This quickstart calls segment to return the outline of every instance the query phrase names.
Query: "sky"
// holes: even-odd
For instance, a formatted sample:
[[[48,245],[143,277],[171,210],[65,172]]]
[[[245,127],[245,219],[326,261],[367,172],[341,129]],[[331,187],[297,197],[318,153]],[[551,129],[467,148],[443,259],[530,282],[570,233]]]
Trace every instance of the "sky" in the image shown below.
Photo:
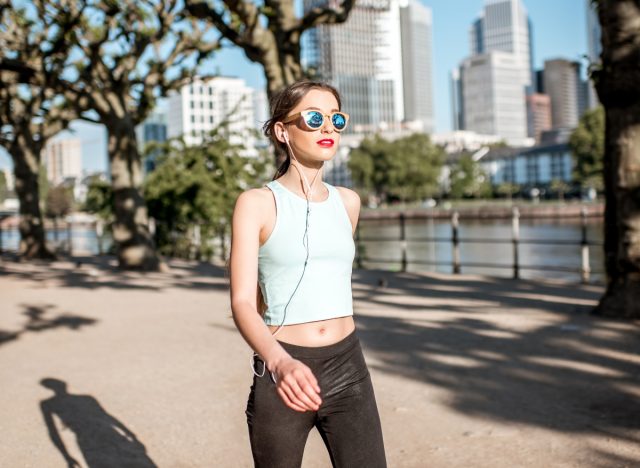
[[[444,132],[452,129],[450,103],[449,72],[469,55],[469,27],[483,9],[484,0],[421,0],[423,4],[431,8],[433,16],[433,45],[434,93],[436,132]],[[582,61],[587,52],[586,0],[522,0],[533,24],[533,42],[534,68],[541,69],[546,59],[560,58]],[[70,131],[61,133],[57,138],[78,138],[82,139],[83,167],[86,171],[105,171],[107,166],[106,143],[106,132],[104,127],[82,122],[74,122]],[[240,49],[230,48],[218,53],[208,62],[208,66],[224,75],[242,77],[250,87],[264,88],[265,81],[261,67],[249,61]],[[5,154],[0,154],[0,168],[11,166],[9,157]]]

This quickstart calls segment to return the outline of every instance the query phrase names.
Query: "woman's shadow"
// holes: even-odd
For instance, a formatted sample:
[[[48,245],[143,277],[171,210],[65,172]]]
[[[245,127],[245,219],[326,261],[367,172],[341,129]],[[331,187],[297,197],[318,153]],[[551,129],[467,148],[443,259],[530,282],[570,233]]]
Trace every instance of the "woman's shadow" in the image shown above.
[[[69,453],[59,432],[54,417],[58,418],[65,427],[74,433],[78,446],[88,467],[92,468],[131,467],[147,468],[156,466],[147,454],[145,447],[129,429],[117,419],[106,412],[95,398],[89,395],[74,395],[67,392],[67,384],[60,380],[52,378],[45,378],[40,381],[41,385],[53,391],[54,395],[40,403],[41,410],[52,442],[66,460],[68,467],[80,467],[79,462]]]

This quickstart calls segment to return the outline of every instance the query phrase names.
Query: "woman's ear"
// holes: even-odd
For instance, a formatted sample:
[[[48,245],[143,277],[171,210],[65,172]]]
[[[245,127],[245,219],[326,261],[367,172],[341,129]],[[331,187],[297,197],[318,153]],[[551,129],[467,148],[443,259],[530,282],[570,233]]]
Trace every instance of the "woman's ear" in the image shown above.
[[[285,128],[283,123],[281,122],[276,122],[274,126],[274,133],[276,137],[277,140],[282,143],[286,143],[288,138],[286,129]]]

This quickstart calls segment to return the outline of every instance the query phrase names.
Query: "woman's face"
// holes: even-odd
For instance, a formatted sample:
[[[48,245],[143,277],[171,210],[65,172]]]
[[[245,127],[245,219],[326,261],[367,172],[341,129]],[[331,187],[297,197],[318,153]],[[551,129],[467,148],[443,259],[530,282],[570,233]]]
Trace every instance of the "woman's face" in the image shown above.
[[[340,139],[340,133],[335,130],[327,116],[340,110],[335,96],[329,91],[318,89],[311,89],[295,107],[289,112],[289,116],[308,109],[318,110],[325,114],[323,126],[316,130],[310,130],[304,124],[301,117],[287,124],[282,124],[285,132],[287,132],[289,143],[297,160],[309,162],[330,160],[335,155]],[[283,134],[278,140],[285,142]]]

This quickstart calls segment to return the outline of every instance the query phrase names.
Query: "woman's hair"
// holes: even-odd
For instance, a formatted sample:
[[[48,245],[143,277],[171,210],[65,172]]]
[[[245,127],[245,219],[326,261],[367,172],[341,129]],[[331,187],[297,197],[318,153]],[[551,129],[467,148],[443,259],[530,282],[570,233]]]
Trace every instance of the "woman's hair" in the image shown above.
[[[271,117],[263,126],[263,134],[272,141],[275,149],[277,159],[285,158],[272,179],[276,179],[284,174],[287,170],[290,164],[290,156],[288,153],[286,144],[279,141],[275,135],[274,128],[276,123],[283,120],[298,104],[310,90],[317,89],[327,91],[332,93],[338,102],[338,109],[341,110],[341,99],[337,89],[326,83],[315,81],[298,81],[288,86],[273,96],[270,102],[271,113]]]

